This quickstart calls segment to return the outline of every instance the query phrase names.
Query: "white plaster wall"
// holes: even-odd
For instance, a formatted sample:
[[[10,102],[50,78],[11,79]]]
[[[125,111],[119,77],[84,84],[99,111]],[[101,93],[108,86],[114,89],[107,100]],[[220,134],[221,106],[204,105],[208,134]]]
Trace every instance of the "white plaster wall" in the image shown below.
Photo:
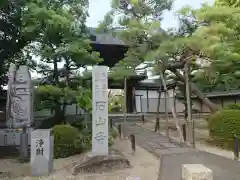
[[[147,104],[147,91],[145,90],[136,90],[135,92],[136,98],[136,102],[137,112],[152,112],[157,112],[158,96],[158,91],[149,90],[148,93],[149,107],[149,111],[148,111]],[[174,93],[173,89],[172,89],[168,90],[169,97],[168,100],[168,112],[171,112],[171,109],[174,104]],[[159,111],[162,113],[165,112],[164,95],[163,91],[161,94],[160,105]],[[176,111],[178,112],[182,112],[184,108],[184,104],[177,100],[176,101]],[[140,94],[141,96],[141,97],[139,96]],[[142,105],[142,109],[141,108]],[[142,104],[141,103],[142,101]]]

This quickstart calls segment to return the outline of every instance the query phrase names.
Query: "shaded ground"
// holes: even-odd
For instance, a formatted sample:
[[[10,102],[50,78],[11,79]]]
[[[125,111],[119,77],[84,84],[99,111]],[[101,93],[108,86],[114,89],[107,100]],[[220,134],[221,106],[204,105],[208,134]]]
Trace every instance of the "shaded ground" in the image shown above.
[[[79,161],[83,157],[79,155],[78,156],[74,156],[64,159],[59,159],[54,161],[54,167],[55,173],[48,177],[42,178],[42,179],[47,180],[54,179],[61,180],[67,180],[65,179],[72,180],[125,180],[127,176],[139,176],[143,180],[149,180],[151,174],[151,179],[153,180],[157,179],[158,172],[159,168],[159,160],[154,156],[145,150],[137,146],[136,155],[132,156],[130,145],[128,140],[120,141],[118,140],[113,148],[116,148],[123,152],[123,153],[130,161],[133,167],[128,169],[121,170],[113,172],[97,174],[80,174],[77,176],[71,176],[71,170],[72,164]],[[35,177],[30,177],[30,168],[28,163],[24,164],[19,164],[16,160],[8,159],[4,160],[0,159],[0,166],[1,172],[6,172],[6,174],[3,178],[3,174],[4,173],[0,174],[0,179],[7,180],[7,179],[16,180],[28,180],[41,179]]]
[[[233,152],[231,151],[226,150],[213,146],[209,145],[211,144],[206,143],[206,141],[208,138],[209,137],[208,134],[207,124],[205,120],[201,118],[196,118],[195,121],[195,140],[196,148],[200,150],[215,154],[229,158],[233,159]],[[154,131],[154,129],[155,121],[154,118],[146,120],[146,123],[137,123],[142,127],[143,127],[152,131]],[[179,142],[180,141],[178,132],[171,129],[169,129],[169,133],[170,137]],[[165,135],[166,134],[165,121],[163,116],[160,122],[160,133]],[[191,126],[189,126],[187,132],[187,141],[190,142],[192,141]],[[169,124],[171,125],[175,124],[174,123],[173,119],[170,119]],[[180,118],[180,122],[183,123],[184,123],[184,119],[182,118]]]
[[[229,159],[228,158],[209,153],[202,151],[199,151],[195,152],[178,153],[163,155],[161,158],[161,167],[158,180],[182,180],[181,175],[181,168],[183,164],[202,164],[206,166],[208,168],[212,170],[213,174],[213,179],[216,180],[239,180],[240,178],[240,172],[239,170],[240,166],[240,162]]]

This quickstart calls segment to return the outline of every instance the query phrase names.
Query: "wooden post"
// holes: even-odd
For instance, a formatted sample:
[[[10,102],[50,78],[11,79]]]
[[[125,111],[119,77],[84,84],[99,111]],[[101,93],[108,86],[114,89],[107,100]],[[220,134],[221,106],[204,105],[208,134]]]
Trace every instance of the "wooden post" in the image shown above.
[[[144,114],[141,114],[141,117],[140,115],[142,123],[144,124],[145,121]]]
[[[140,97],[140,101],[141,113],[143,113],[142,100],[142,95],[138,96]]]
[[[146,90],[147,96],[147,111],[149,114],[149,99],[148,86]]]
[[[166,124],[166,135],[169,139],[169,121],[168,106],[168,102],[167,93],[167,89],[165,89],[164,95],[165,99],[164,97],[165,101],[164,99],[165,105],[165,110]]]
[[[189,75],[190,71],[189,64],[187,63],[185,63],[185,78],[186,92],[187,104],[188,120],[189,124],[191,121],[192,125],[192,145],[195,149],[195,124],[193,119],[192,118],[192,112],[191,97],[190,88],[189,79]]]
[[[134,154],[136,150],[135,136],[136,135],[132,134],[130,136],[131,140],[132,154]]]
[[[184,124],[186,123],[182,124],[182,129],[183,137],[184,143],[186,140],[186,124]]]
[[[122,124],[118,124],[117,127],[120,140],[122,137]]]
[[[127,78],[128,77],[124,76],[124,119],[122,131],[123,132],[123,136],[125,136],[125,129],[127,118],[127,114],[126,116],[127,110]]]
[[[159,131],[160,129],[160,116],[159,118],[160,110],[160,104],[161,100],[160,102],[161,98],[161,84],[159,90],[158,95],[158,99],[157,108],[156,115],[155,128],[155,132]]]
[[[113,128],[113,119],[112,118],[108,119],[110,120],[110,128]]]
[[[234,155],[234,159],[237,160],[239,159],[239,145],[238,138],[236,134],[235,133],[233,137],[234,143],[233,149]]]

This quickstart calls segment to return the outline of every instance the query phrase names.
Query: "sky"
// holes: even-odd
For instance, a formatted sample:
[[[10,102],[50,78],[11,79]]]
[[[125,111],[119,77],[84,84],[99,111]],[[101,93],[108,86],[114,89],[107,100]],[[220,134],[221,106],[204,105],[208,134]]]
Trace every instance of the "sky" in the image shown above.
[[[187,5],[188,5],[194,8],[198,8],[202,5],[201,4],[206,2],[212,4],[214,0],[175,0],[172,10],[169,12],[165,12],[163,17],[164,17],[162,24],[161,23],[162,28],[166,29],[167,28],[177,27],[177,21],[174,15],[177,11],[178,10]],[[87,20],[87,25],[90,27],[94,27],[98,26],[100,20],[101,21],[103,19],[105,14],[111,9],[110,6],[111,0],[88,0],[90,1],[89,14],[90,15],[88,19]]]

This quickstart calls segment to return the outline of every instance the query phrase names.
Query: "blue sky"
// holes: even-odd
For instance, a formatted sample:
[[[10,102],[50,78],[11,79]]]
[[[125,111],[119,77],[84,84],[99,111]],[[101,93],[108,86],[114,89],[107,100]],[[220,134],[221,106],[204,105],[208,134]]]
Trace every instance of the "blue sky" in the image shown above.
[[[98,25],[99,21],[101,21],[106,13],[110,10],[110,4],[111,0],[88,0],[90,1],[89,14],[90,16],[87,21],[87,25],[90,27],[95,27]],[[214,0],[175,0],[172,10],[169,12],[165,12],[164,15],[164,19],[162,23],[162,27],[164,28],[175,27],[177,26],[177,22],[174,16],[175,12],[185,5],[189,5],[194,8],[198,8],[200,7],[202,3],[206,2],[211,3],[213,3]]]

